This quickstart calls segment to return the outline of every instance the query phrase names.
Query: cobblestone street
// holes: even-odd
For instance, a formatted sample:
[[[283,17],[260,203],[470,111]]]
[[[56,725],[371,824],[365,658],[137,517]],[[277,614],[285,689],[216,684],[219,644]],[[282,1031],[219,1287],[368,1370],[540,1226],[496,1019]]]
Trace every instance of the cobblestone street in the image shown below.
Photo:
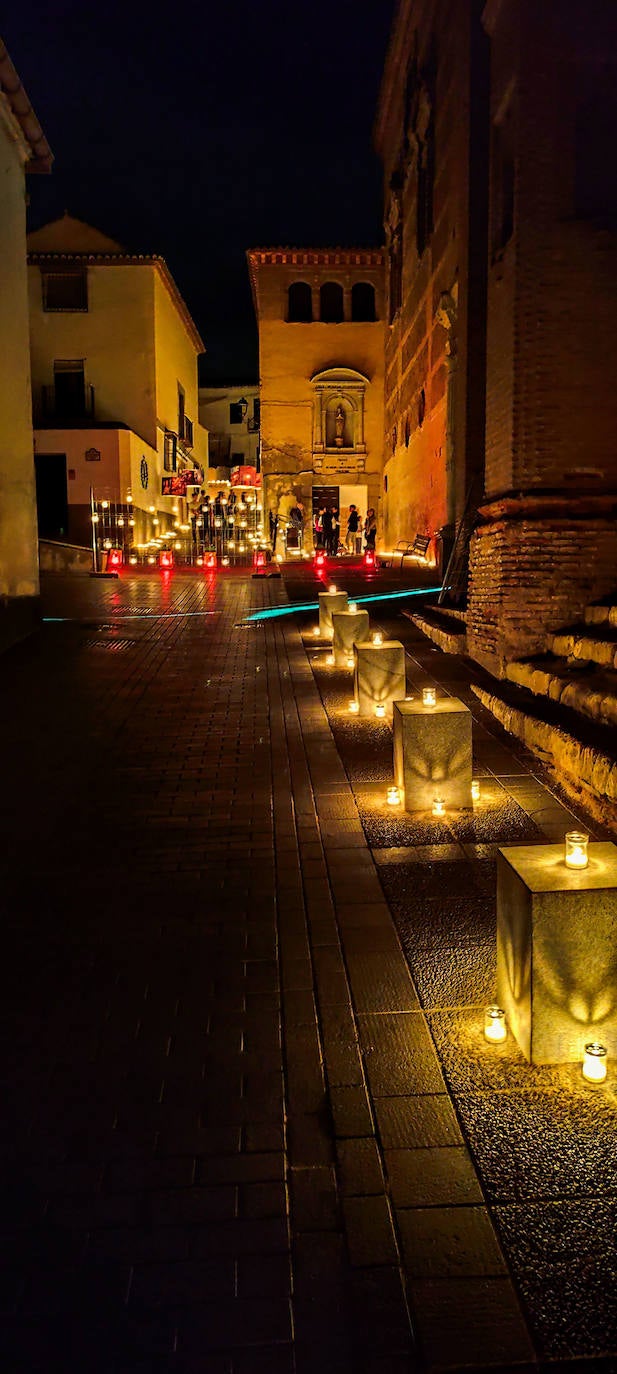
[[[315,614],[239,626],[249,610],[317,596],[309,574],[259,581],[238,573],[205,577],[176,574],[101,580],[49,577],[44,585],[45,626],[2,659],[3,764],[1,869],[4,919],[2,1304],[3,1368],[10,1374],[397,1374],[438,1370],[612,1370],[617,1358],[616,1254],[617,1120],[614,1083],[595,1095],[583,1086],[579,1069],[532,1069],[510,1040],[496,1051],[482,1040],[482,1008],[494,995],[496,846],[561,838],[574,819],[533,758],[503,734],[469,691],[469,665],[434,650],[401,614],[375,606],[375,623],[404,640],[411,686],[435,681],[467,702],[474,716],[474,754],[484,802],[471,819],[427,823],[388,814],[383,795],[393,773],[390,729],[346,717],[349,676],[326,665],[306,634]],[[341,582],[362,594],[360,572]]]

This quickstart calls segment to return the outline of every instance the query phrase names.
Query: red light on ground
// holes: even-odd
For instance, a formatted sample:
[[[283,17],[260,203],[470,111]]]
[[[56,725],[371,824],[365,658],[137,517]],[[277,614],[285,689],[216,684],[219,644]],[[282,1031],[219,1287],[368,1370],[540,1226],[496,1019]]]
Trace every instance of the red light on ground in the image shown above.
[[[217,556],[215,552],[211,552],[205,555],[205,567],[210,570],[216,569],[217,565]]]
[[[375,554],[371,550],[367,550],[364,555],[364,563],[366,567],[376,567],[376,561]]]
[[[265,554],[263,550],[257,550],[254,554],[253,561],[254,567],[264,567],[266,563],[266,559]]]
[[[163,550],[159,554],[159,566],[164,569],[168,569],[174,566],[174,552],[170,550],[167,551]]]
[[[317,567],[324,567],[326,560],[325,555],[322,551],[318,551],[315,556],[315,562]]]
[[[107,550],[106,571],[119,569],[123,564],[123,553],[121,549],[115,548]]]

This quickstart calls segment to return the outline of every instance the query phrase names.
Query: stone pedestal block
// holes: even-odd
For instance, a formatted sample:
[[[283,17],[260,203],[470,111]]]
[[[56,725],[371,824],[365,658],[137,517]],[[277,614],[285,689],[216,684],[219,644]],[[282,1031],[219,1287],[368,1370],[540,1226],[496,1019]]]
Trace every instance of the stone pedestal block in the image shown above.
[[[361,643],[369,639],[369,613],[364,610],[359,610],[353,613],[347,610],[342,612],[333,611],[331,616],[333,629],[333,650],[336,663],[340,666],[345,666],[348,656],[353,656],[353,649],[354,643]]]
[[[588,868],[573,871],[565,866],[565,844],[510,847],[499,850],[497,873],[497,998],[506,1013],[508,1027],[528,1060],[535,1064],[582,1062],[586,1043],[597,1040],[606,1046],[610,1055],[617,1054],[617,846],[611,843],[590,843]]]
[[[337,592],[334,593],[327,592],[318,594],[319,610],[319,623],[320,637],[327,639],[332,638],[333,631],[332,620],[332,612],[342,612],[346,610],[348,602],[347,592]]]
[[[368,643],[356,644],[354,648],[355,660],[355,677],[354,682],[355,698],[358,702],[360,714],[366,716],[374,716],[377,704],[383,704],[389,717],[392,712],[392,702],[404,698],[406,690],[405,661],[404,646],[398,641],[385,641],[380,646]]]
[[[394,773],[397,784],[404,791],[405,809],[409,811],[431,809],[436,797],[441,797],[447,808],[471,808],[472,754],[472,719],[469,709],[459,699],[443,697],[432,707],[425,707],[419,698],[395,703],[393,722]]]

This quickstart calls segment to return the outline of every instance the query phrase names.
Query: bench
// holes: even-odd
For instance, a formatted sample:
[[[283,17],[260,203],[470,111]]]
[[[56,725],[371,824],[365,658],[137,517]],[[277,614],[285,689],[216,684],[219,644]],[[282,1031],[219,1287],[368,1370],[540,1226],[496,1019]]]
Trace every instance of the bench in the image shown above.
[[[392,553],[379,553],[380,564],[384,566],[394,566],[394,560],[400,557],[400,568],[402,569],[405,558],[412,558],[416,560],[426,562],[431,540],[429,535],[416,534],[413,541],[400,540]]]

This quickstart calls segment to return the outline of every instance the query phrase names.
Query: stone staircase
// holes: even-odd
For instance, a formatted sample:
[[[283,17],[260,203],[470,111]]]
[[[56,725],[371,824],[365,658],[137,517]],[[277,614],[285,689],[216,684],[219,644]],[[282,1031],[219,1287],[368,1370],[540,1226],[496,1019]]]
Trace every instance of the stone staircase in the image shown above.
[[[476,684],[473,690],[505,726],[554,768],[567,791],[585,804],[598,819],[617,829],[617,606],[617,593],[585,609],[583,623],[554,632],[548,639],[547,653],[508,664],[505,678],[514,686],[506,690],[505,684]]]
[[[558,781],[572,798],[584,805],[599,821],[617,831],[617,619],[617,593],[585,608],[584,622],[549,635],[547,653],[508,664],[505,681],[494,678],[474,663],[472,667],[472,690],[508,732],[517,737],[555,771]],[[420,613],[407,612],[408,618],[444,652],[466,654],[465,612],[426,606]]]
[[[422,633],[446,653],[466,654],[466,614],[464,610],[427,605],[419,612],[403,611],[402,614],[412,621]]]

